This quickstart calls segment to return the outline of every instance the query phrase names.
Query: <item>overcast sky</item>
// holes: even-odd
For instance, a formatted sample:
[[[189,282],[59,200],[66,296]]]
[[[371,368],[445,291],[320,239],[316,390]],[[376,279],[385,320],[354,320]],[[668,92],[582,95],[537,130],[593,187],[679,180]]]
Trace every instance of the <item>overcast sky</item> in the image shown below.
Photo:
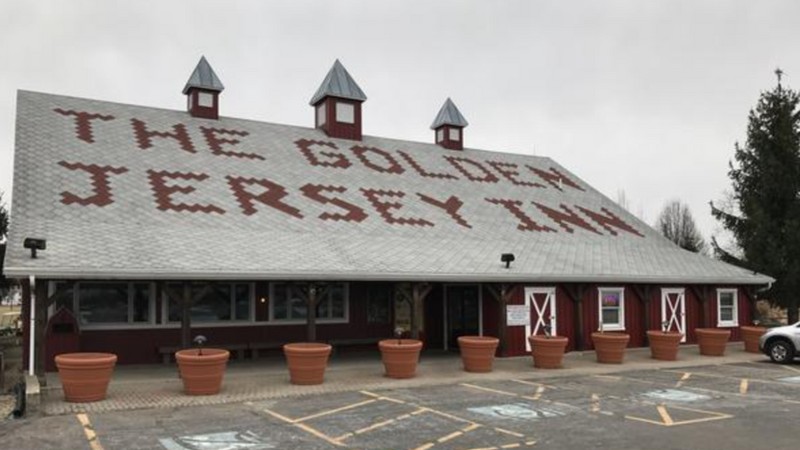
[[[800,86],[800,1],[785,1],[407,1],[62,1],[44,2],[3,0],[0,4],[0,189],[11,202],[16,89],[22,89],[173,109],[186,108],[181,90],[200,56],[205,55],[227,88],[221,100],[221,115],[313,127],[313,111],[307,103],[335,59],[339,58],[369,97],[364,107],[364,134],[427,142],[434,138],[429,126],[443,101],[450,95],[470,123],[464,134],[466,147],[550,156],[614,200],[624,190],[632,211],[652,224],[665,202],[672,198],[687,201],[706,239],[719,228],[709,213],[708,201],[721,199],[730,184],[726,174],[736,141],[744,141],[748,110],[755,105],[761,91],[775,86],[774,68],[783,68],[788,86]]]

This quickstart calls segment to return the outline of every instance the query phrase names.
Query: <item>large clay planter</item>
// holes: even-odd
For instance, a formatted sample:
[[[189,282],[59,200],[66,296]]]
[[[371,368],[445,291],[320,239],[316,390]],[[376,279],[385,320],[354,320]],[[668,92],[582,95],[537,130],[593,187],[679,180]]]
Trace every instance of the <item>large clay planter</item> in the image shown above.
[[[496,350],[499,344],[499,339],[494,337],[484,336],[462,336],[457,338],[464,369],[466,372],[476,372],[480,373],[491,372],[494,358]]]
[[[208,348],[198,349],[190,349],[178,350],[175,354],[184,388],[184,392],[188,395],[211,395],[216,394],[220,391],[226,367],[230,354],[228,350],[215,348]]]
[[[609,364],[622,364],[627,346],[630,339],[629,335],[625,333],[609,332],[593,332],[592,339],[596,353],[597,362]]]
[[[563,367],[562,363],[565,350],[568,344],[568,338],[561,336],[551,336],[533,335],[528,337],[531,347],[531,351],[534,367],[544,369],[557,369]]]
[[[388,377],[401,379],[414,377],[415,375],[420,353],[423,345],[422,341],[413,339],[388,339],[379,341],[379,348],[382,355],[382,359],[385,369],[385,375]]]
[[[683,334],[678,332],[665,332],[658,330],[649,330],[647,333],[651,351],[651,357],[654,359],[668,361],[673,361],[677,360],[677,356],[681,340],[683,338]]]
[[[291,343],[283,346],[283,350],[286,358],[290,374],[290,383],[298,385],[311,385],[322,384],[324,380],[324,374],[327,367],[329,357],[332,349],[331,345],[322,343]]]
[[[766,328],[762,327],[754,326],[741,326],[740,328],[745,350],[746,352],[755,353],[760,353],[759,348],[759,340],[762,335],[766,332]]]
[[[107,390],[117,358],[116,354],[106,353],[99,353],[81,352],[56,355],[55,360],[66,401],[71,402],[92,402],[102,400],[106,397]]]
[[[728,329],[706,328],[697,328],[696,331],[700,354],[707,356],[724,356],[726,345],[730,337],[731,331]]]

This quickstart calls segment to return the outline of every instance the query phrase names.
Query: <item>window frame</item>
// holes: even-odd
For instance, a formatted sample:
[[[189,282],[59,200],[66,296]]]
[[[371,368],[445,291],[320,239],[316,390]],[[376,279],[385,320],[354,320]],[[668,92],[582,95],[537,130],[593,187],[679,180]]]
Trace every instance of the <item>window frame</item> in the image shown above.
[[[600,328],[604,331],[625,331],[625,287],[598,287],[598,328]],[[603,323],[603,311],[602,298],[604,292],[612,292],[612,291],[620,294],[619,315],[619,319],[618,323],[608,324]]]
[[[231,286],[230,295],[231,317],[233,318],[229,320],[203,321],[192,321],[193,326],[211,327],[244,325],[255,323],[255,282],[240,282],[232,281],[217,284],[225,284]],[[249,318],[242,320],[235,319],[235,311],[236,307],[235,302],[235,285],[247,285],[249,290],[248,300],[249,304]],[[162,301],[161,308],[161,320],[160,324],[168,326],[180,325],[181,321],[169,321],[169,306],[170,298],[164,289],[161,294]]]
[[[289,284],[289,282],[269,282],[268,314],[268,323],[272,325],[292,325],[307,324],[307,318],[297,319],[276,319],[274,315],[275,295],[275,285],[280,284]],[[316,324],[345,324],[350,323],[350,282],[341,282],[344,293],[344,318],[326,318],[316,317]],[[333,308],[328,309],[332,311]]]
[[[437,143],[440,143],[444,141],[444,128],[439,128],[436,133],[437,137]]]
[[[321,127],[325,125],[327,121],[326,103],[323,102],[316,106],[316,113],[317,127]]]
[[[96,281],[76,281],[72,287],[72,312],[76,319],[80,328],[88,330],[118,329],[139,328],[150,328],[156,325],[156,313],[157,309],[156,302],[156,287],[154,282],[139,280],[98,280]],[[81,284],[87,285],[110,284],[120,284],[122,283],[126,284],[128,289],[127,322],[82,323],[80,312],[80,300],[79,296]],[[148,321],[142,322],[133,322],[133,285],[141,284],[149,286]],[[67,280],[56,280],[48,282],[48,296],[53,295],[56,291],[58,284],[70,282]],[[48,308],[47,312],[48,318],[56,313],[55,303]]]
[[[738,288],[717,288],[717,327],[735,327],[739,326]],[[721,295],[731,293],[733,297],[732,305],[730,307],[732,310],[732,320],[728,321],[727,320],[723,321],[721,312],[722,310]]]
[[[448,139],[451,141],[456,142],[460,142],[461,140],[461,130],[457,128],[453,127],[448,129]]]
[[[214,108],[214,94],[202,91],[198,91],[197,96],[198,96],[197,101],[197,106],[204,108]],[[208,104],[205,102],[208,101]]]

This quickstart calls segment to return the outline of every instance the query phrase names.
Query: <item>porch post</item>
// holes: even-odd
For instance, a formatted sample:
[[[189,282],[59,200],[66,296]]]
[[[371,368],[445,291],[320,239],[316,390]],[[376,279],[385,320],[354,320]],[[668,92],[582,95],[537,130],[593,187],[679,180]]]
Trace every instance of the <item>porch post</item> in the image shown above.
[[[181,348],[185,349],[191,347],[191,302],[192,304],[191,292],[189,283],[184,282],[182,287],[181,306]]]
[[[575,349],[582,352],[585,348],[583,332],[584,330],[583,299],[586,291],[586,286],[582,284],[576,284],[574,285],[564,285],[564,289],[567,293],[573,302],[573,320],[575,324]]]
[[[509,301],[513,291],[513,285],[509,285],[504,283],[500,285],[499,290],[493,286],[488,284],[486,286],[493,298],[497,301],[499,310],[498,323],[498,334],[499,341],[498,350],[501,355],[506,355],[507,347],[507,325],[506,306]]]
[[[35,291],[35,278],[32,274],[28,279],[29,318],[28,335],[29,339],[28,348],[29,352],[28,357],[28,372],[30,376],[35,376],[35,351],[37,346],[36,333],[36,307],[35,300],[36,296]]]
[[[705,328],[709,328],[709,317],[710,315],[708,311],[708,286],[704,285],[702,287],[694,285],[691,285],[690,288],[692,291],[698,298],[700,302],[701,322]]]
[[[419,339],[419,327],[417,321],[416,309],[422,304],[424,300],[431,291],[433,287],[431,283],[414,283],[412,287],[410,318],[411,335],[412,339]]]
[[[317,287],[313,284],[311,284],[308,289],[307,304],[307,342],[316,342],[316,312],[318,299],[317,294]]]
[[[645,346],[649,346],[649,341],[647,333],[650,327],[651,298],[652,290],[652,285],[645,285],[641,286],[633,285],[634,292],[637,294],[642,302],[644,311],[642,319],[643,331],[643,341]]]

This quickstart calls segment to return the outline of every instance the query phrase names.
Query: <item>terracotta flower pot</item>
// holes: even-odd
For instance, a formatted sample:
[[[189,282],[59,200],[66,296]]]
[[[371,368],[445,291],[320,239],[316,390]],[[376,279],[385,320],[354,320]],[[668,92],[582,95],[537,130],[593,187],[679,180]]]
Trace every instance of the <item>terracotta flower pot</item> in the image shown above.
[[[593,332],[592,339],[596,353],[597,362],[601,363],[616,364],[620,364],[623,362],[625,353],[630,337],[627,333],[609,332]]]
[[[651,353],[651,358],[659,360],[672,361],[676,361],[681,339],[683,338],[683,334],[678,332],[665,332],[658,330],[648,330],[647,334],[650,345]]]
[[[466,372],[478,372],[480,373],[491,372],[494,358],[496,350],[499,344],[499,339],[494,337],[484,336],[462,336],[457,338],[464,369]]]
[[[379,341],[379,348],[381,352],[386,376],[392,378],[411,378],[415,376],[417,366],[422,345],[422,341],[413,339],[387,339]]]
[[[176,351],[175,355],[184,387],[184,392],[188,395],[211,395],[216,394],[220,391],[225,370],[230,354],[228,350],[215,348],[207,348],[199,349],[194,348]]]
[[[308,342],[310,343],[292,343],[284,345],[283,349],[288,365],[290,376],[290,383],[298,385],[311,385],[322,384],[324,380],[324,375],[332,348],[330,344]]]
[[[696,331],[700,354],[708,356],[724,356],[726,345],[730,337],[731,331],[728,329],[706,328],[697,328]]]
[[[766,332],[766,328],[757,326],[741,326],[740,328],[745,350],[746,352],[755,353],[760,353],[758,346],[759,342],[759,338]]]
[[[55,360],[66,401],[71,402],[92,402],[102,400],[106,397],[107,390],[117,358],[116,354],[104,353],[79,352],[56,355]]]
[[[563,367],[562,361],[568,341],[568,337],[558,336],[553,336],[549,337],[540,335],[533,335],[528,337],[532,351],[531,351],[534,367],[545,369],[555,369]]]

